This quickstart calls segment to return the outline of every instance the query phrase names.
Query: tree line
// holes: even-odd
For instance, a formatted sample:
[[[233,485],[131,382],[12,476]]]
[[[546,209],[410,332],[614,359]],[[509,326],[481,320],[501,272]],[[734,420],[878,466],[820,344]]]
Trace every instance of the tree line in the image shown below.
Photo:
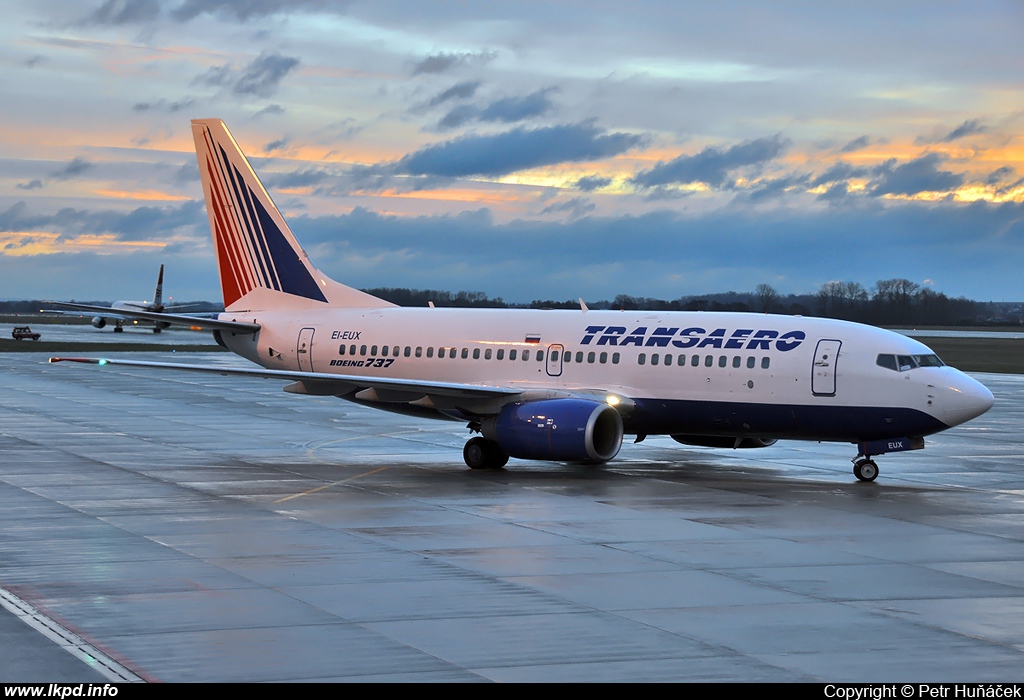
[[[1024,323],[1024,312],[1020,303],[975,301],[962,297],[951,298],[943,293],[903,278],[878,280],[869,290],[857,282],[830,281],[822,285],[815,294],[782,295],[769,284],[760,284],[751,292],[729,292],[705,295],[683,296],[670,300],[621,294],[610,300],[584,301],[589,309],[673,311],[739,311],[827,317],[885,326],[966,325],[1007,325]],[[429,290],[384,287],[361,290],[400,306],[423,307],[431,303],[436,307],[492,308],[580,309],[580,299],[559,300],[538,299],[526,304],[507,303],[501,297],[491,298],[483,292]],[[0,313],[36,313],[46,302],[29,301],[0,301]],[[222,310],[217,304],[202,301],[202,307],[190,305],[189,312]],[[100,306],[110,302],[90,302]]]

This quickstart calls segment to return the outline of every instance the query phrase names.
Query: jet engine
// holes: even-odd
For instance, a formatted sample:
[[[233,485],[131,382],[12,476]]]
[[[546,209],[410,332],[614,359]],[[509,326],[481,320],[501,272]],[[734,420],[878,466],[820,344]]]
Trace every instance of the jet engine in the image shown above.
[[[619,451],[623,437],[623,424],[619,413],[607,404],[590,400],[564,398],[505,405],[498,415],[483,422],[480,429],[484,437],[495,442],[510,456],[525,459],[601,463],[612,459]]]
[[[721,448],[742,449],[767,447],[773,445],[778,440],[772,439],[741,437],[717,436],[674,434],[670,436],[677,442],[688,445]]]
[[[107,324],[106,318],[99,316],[91,318],[91,325],[98,329],[104,328]]]

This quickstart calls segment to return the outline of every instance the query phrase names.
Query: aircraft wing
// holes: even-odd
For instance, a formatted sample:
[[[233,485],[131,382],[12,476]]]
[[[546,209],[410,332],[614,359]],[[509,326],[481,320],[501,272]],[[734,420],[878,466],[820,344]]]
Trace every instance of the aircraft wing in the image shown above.
[[[50,357],[49,362],[73,362],[98,365],[113,365],[219,374],[225,376],[234,375],[289,380],[300,384],[288,386],[286,390],[296,393],[320,395],[342,395],[358,390],[374,390],[379,400],[410,401],[423,396],[439,396],[456,399],[500,399],[521,394],[523,390],[506,387],[431,381],[388,378],[363,375],[341,375],[313,372],[244,368],[218,367],[214,366],[113,359]]]
[[[155,323],[196,327],[208,330],[218,330],[237,333],[254,333],[261,328],[260,324],[234,321],[227,321],[209,318],[199,315],[174,314],[117,308],[64,302],[45,302],[83,311],[87,311],[106,318],[137,319]]]

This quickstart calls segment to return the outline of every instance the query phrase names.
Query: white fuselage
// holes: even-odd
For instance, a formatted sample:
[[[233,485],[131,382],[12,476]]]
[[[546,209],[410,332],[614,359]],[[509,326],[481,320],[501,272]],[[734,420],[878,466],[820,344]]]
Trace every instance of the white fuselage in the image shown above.
[[[925,345],[899,334],[864,325],[827,319],[749,313],[385,308],[290,312],[224,313],[222,319],[262,323],[258,335],[224,335],[225,344],[235,352],[267,368],[522,388],[535,396],[602,392],[630,397],[637,406],[624,417],[627,432],[808,438],[856,441],[933,433],[981,414],[992,404],[991,394],[982,385],[949,366],[919,366],[901,371],[878,365],[879,355],[922,356],[933,354]]]

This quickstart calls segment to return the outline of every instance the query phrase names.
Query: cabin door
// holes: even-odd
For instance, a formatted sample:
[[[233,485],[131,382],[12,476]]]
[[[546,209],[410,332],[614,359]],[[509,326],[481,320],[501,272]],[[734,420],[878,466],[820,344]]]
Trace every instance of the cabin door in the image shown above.
[[[312,364],[311,347],[315,328],[302,328],[299,333],[297,343],[297,359],[299,371],[313,372]]]
[[[836,396],[836,374],[838,358],[840,353],[841,341],[832,339],[823,339],[818,341],[815,351],[812,372],[812,393],[816,396]]]
[[[554,377],[560,376],[562,372],[562,356],[564,352],[563,346],[558,344],[548,346],[546,370],[548,375]]]

